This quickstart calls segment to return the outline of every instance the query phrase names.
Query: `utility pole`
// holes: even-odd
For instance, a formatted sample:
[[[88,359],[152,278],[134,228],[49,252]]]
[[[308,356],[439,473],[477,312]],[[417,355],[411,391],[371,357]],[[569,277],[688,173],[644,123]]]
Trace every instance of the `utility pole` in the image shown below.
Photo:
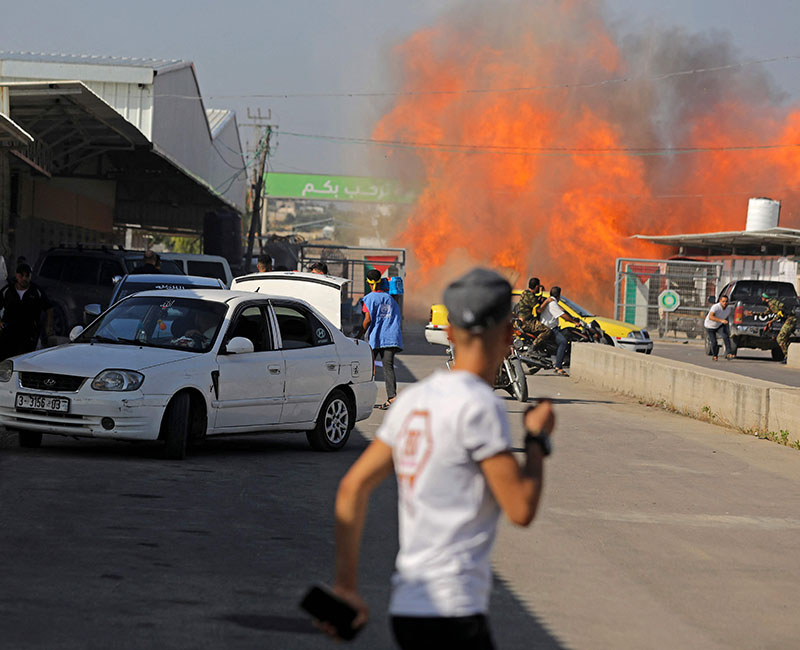
[[[266,164],[267,157],[269,152],[272,127],[267,125],[263,139],[256,181],[253,190],[252,212],[248,238],[245,272],[249,273],[251,268],[253,250],[257,221],[260,222],[261,218],[261,202]]]
[[[272,126],[263,122],[271,118],[271,109],[266,116],[262,115],[260,107],[256,114],[252,114],[249,107],[247,113],[248,118],[255,121],[251,123],[243,124],[243,126],[250,126],[260,129],[265,129],[259,140],[259,144],[256,149],[256,155],[259,155],[259,163],[256,169],[256,177],[251,186],[252,192],[251,219],[248,237],[247,251],[245,259],[245,272],[250,273],[256,228],[256,223],[260,224],[261,218],[261,208],[264,178],[266,171],[266,163],[270,150],[270,143],[272,132]]]

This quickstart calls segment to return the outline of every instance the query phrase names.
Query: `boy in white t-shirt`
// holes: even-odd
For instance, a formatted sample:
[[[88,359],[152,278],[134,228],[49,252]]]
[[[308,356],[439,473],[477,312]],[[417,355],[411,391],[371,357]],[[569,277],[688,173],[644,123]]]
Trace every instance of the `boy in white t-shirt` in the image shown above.
[[[341,480],[336,501],[336,572],[333,590],[359,609],[356,625],[366,623],[367,607],[357,594],[357,566],[360,543],[370,492],[394,470],[398,481],[400,544],[390,606],[394,636],[401,648],[435,648],[486,649],[493,647],[487,617],[491,580],[490,555],[501,510],[517,525],[529,526],[535,515],[543,483],[543,457],[550,453],[550,437],[555,420],[549,401],[525,412],[525,458],[521,465],[511,453],[512,441],[505,408],[492,389],[495,374],[511,343],[511,287],[500,275],[484,269],[475,269],[450,285],[443,296],[450,316],[450,335],[456,351],[453,371],[439,371],[404,391],[393,404],[372,443]]]

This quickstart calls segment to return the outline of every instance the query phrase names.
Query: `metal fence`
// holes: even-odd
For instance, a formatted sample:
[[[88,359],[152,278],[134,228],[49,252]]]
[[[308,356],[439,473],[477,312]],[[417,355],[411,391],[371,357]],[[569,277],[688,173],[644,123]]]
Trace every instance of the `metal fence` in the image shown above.
[[[635,325],[661,337],[671,335],[695,338],[704,332],[703,322],[708,310],[708,297],[718,293],[723,266],[721,262],[680,261],[618,258],[616,264],[615,293],[615,318]]]

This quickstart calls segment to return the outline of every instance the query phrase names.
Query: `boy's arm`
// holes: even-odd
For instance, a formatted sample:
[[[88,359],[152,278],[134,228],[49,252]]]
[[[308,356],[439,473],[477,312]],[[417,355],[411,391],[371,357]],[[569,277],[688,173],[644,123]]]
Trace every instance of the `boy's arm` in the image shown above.
[[[528,526],[535,517],[543,485],[543,453],[537,444],[528,444],[526,450],[526,457],[521,466],[509,451],[504,452],[483,460],[480,465],[483,473],[501,509],[512,522],[521,526]],[[525,429],[531,431],[552,432],[555,421],[551,404],[546,401],[525,414]]]

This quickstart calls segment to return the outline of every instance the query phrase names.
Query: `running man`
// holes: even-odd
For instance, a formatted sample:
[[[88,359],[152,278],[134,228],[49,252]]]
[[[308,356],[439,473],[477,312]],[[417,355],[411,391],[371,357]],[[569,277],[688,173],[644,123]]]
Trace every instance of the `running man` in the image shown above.
[[[356,627],[367,622],[367,606],[358,594],[357,575],[359,548],[371,491],[394,471],[398,482],[400,543],[389,610],[395,638],[400,648],[418,650],[449,648],[493,649],[487,616],[491,586],[490,555],[501,510],[515,524],[528,527],[536,513],[543,485],[543,458],[549,454],[554,417],[549,401],[525,412],[525,456],[520,464],[512,453],[512,439],[505,409],[492,387],[496,372],[512,341],[511,286],[495,272],[477,268],[449,285],[443,298],[450,317],[449,333],[456,351],[453,371],[441,370],[404,391],[389,411],[373,441],[339,484],[336,502],[336,558],[334,591],[357,607]]]

